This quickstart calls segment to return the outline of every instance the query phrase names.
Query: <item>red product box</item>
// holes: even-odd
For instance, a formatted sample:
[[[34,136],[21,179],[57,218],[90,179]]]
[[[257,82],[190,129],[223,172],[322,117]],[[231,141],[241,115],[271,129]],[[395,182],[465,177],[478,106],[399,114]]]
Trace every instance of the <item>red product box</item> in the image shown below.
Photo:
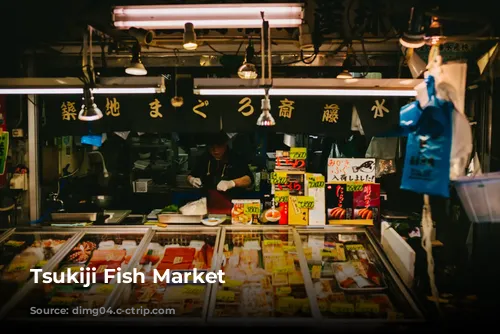
[[[353,200],[354,219],[370,220],[374,221],[378,221],[380,217],[380,184],[374,183],[363,183],[361,189],[354,191]]]
[[[352,219],[353,195],[354,193],[348,191],[347,183],[326,183],[325,199],[326,201],[327,219],[329,222],[334,221],[348,220]],[[332,222],[334,224],[336,223]]]

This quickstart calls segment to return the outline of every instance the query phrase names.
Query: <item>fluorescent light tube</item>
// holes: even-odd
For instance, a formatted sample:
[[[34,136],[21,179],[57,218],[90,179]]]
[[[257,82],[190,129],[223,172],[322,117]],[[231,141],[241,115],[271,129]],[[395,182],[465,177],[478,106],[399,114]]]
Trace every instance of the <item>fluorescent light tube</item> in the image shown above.
[[[418,94],[415,90],[376,89],[319,89],[297,88],[269,88],[269,95],[276,96],[294,95],[297,96],[390,96],[413,97]],[[194,90],[195,94],[211,96],[248,96],[265,95],[265,89],[252,88],[246,89],[247,88],[238,89],[224,88],[220,89],[214,88],[202,88]]]
[[[48,95],[77,94],[83,94],[83,88],[0,88],[0,95],[16,95],[14,94],[22,95],[26,94],[27,95]]]
[[[83,94],[83,88],[0,88],[0,95],[31,95],[29,94],[38,95],[62,95]],[[114,88],[96,88],[91,91],[95,94],[154,94],[159,92],[158,88],[152,87],[118,87]]]
[[[270,95],[288,95],[311,96],[416,96],[417,92],[414,90],[383,89],[322,89],[294,88],[270,88]]]
[[[266,17],[271,15],[283,15],[288,17],[302,14],[302,5],[294,3],[288,4],[285,3],[281,4],[218,4],[202,5],[154,5],[132,6],[118,6],[113,9],[114,16],[132,16],[149,17],[153,16],[160,17],[197,16],[207,16],[214,15],[219,17],[223,16],[228,17],[232,17],[242,15],[253,15],[260,16],[260,12],[265,12]]]
[[[122,29],[127,29],[133,27],[147,29],[182,29],[187,21],[193,23],[196,29],[237,28],[260,28],[262,24],[261,12],[265,12],[265,17],[271,27],[297,27],[301,25],[303,17],[303,5],[298,3],[268,4],[220,4],[198,5],[164,5],[118,6],[113,9],[113,19],[115,27]]]
[[[94,94],[153,94],[158,93],[160,92],[159,88],[153,87],[112,87],[106,88],[108,87],[104,87],[100,88],[91,89]]]
[[[253,89],[221,89],[213,88],[215,89],[209,88],[203,88],[201,89],[195,89],[194,92],[199,95],[217,96],[221,95],[222,96],[236,95],[237,96],[243,95],[248,96],[261,96],[265,95],[265,89],[261,89],[257,88]]]
[[[195,20],[189,20],[195,27],[195,29],[206,29],[229,28],[260,28],[262,25],[262,19],[223,19],[199,20],[193,19]],[[137,27],[145,29],[183,29],[186,20],[147,20],[143,21],[136,20],[132,21],[115,21],[114,26],[120,29],[128,29],[133,27]],[[269,23],[270,27],[291,28],[300,26],[302,19],[266,19]]]

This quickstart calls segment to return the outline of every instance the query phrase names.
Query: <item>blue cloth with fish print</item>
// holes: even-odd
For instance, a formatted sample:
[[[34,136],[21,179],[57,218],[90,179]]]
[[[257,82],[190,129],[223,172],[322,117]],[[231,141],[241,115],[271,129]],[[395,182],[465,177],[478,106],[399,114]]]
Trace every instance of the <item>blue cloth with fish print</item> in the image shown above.
[[[454,109],[453,102],[440,99],[436,96],[435,85],[435,80],[433,76],[428,76],[425,80],[429,101],[422,109],[421,115],[415,125],[409,125],[407,128],[409,131],[406,150],[405,160],[401,185],[401,189],[412,191],[418,193],[444,197],[449,197],[450,171],[450,160],[452,141],[452,116]]]

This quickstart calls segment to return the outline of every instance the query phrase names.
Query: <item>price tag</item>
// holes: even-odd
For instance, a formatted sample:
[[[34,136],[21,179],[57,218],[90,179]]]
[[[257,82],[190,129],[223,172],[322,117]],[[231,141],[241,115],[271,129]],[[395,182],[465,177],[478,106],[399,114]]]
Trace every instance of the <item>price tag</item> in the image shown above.
[[[68,269],[70,269],[70,273],[80,272],[80,268],[82,267],[79,266],[73,266]]]
[[[288,179],[287,174],[286,172],[272,172],[270,175],[270,179],[272,184],[286,184],[288,183]]]
[[[311,188],[324,188],[325,186],[325,180],[324,176],[308,176],[308,187]]]
[[[244,205],[244,214],[254,215],[255,214],[260,214],[260,203],[247,203],[245,204]]]
[[[337,254],[337,253],[336,249],[323,248],[320,253],[322,257],[326,257],[335,258]]]
[[[353,304],[349,303],[331,303],[329,309],[331,313],[354,313],[355,309]]]
[[[324,312],[328,310],[328,305],[326,301],[319,301],[318,304],[318,306],[320,310],[320,312]]]
[[[275,203],[288,203],[289,199],[289,191],[275,191],[274,199]]]
[[[113,291],[114,287],[114,285],[112,284],[100,284],[96,289],[96,293],[99,294],[109,294]]]
[[[349,182],[351,183],[347,183],[346,187],[346,191],[349,192],[356,192],[363,191],[363,183],[355,183]]]
[[[187,284],[183,286],[182,291],[187,294],[200,294],[204,292],[205,290],[205,286],[203,285]]]
[[[218,291],[216,294],[216,300],[219,301],[227,302],[231,302],[235,300],[235,293],[232,291]]]
[[[361,244],[346,244],[345,246],[348,251],[355,250],[363,250],[365,249],[363,245]]]
[[[235,288],[240,287],[243,283],[242,281],[236,280],[226,279],[224,284],[222,285],[225,287],[231,288]]]
[[[297,199],[298,207],[304,209],[313,209],[315,200],[314,197],[310,196],[297,196]]]
[[[312,247],[304,247],[303,250],[304,251],[304,255],[308,261],[309,260],[312,259]]]
[[[291,273],[293,272],[295,268],[288,266],[284,267],[278,268],[273,268],[273,273],[278,274],[284,274]]]
[[[277,310],[280,312],[288,312],[290,308],[290,303],[293,298],[294,297],[282,297],[278,299],[277,304]]]
[[[282,246],[282,241],[280,240],[264,240],[263,243],[264,246]]]
[[[359,303],[356,308],[356,312],[363,313],[379,313],[379,305],[374,303]]]
[[[20,262],[18,263],[10,264],[7,269],[7,272],[14,272],[25,271],[29,269],[28,263],[24,262]]]
[[[299,147],[294,147],[290,149],[290,159],[301,160],[306,160],[307,158],[307,148]]]
[[[321,273],[322,269],[320,265],[313,265],[311,269],[311,278],[314,279],[320,279],[321,277]]]
[[[41,268],[49,261],[43,260],[41,261],[39,261],[36,265],[36,267]]]
[[[289,295],[292,291],[291,287],[277,287],[276,290],[276,295],[281,296],[285,296]]]

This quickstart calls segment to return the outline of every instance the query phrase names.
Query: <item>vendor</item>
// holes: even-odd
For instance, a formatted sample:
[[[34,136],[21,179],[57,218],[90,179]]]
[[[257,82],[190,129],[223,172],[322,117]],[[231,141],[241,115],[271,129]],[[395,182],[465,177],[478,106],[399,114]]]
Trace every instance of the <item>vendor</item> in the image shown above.
[[[237,153],[229,149],[229,137],[224,133],[218,133],[209,137],[207,143],[207,152],[198,159],[196,165],[188,176],[188,181],[193,187],[202,189],[207,194],[209,212],[211,208],[212,213],[228,213],[231,209],[231,200],[235,198],[242,198],[246,189],[250,187],[253,181],[253,176],[248,166],[243,158],[239,157]]]

